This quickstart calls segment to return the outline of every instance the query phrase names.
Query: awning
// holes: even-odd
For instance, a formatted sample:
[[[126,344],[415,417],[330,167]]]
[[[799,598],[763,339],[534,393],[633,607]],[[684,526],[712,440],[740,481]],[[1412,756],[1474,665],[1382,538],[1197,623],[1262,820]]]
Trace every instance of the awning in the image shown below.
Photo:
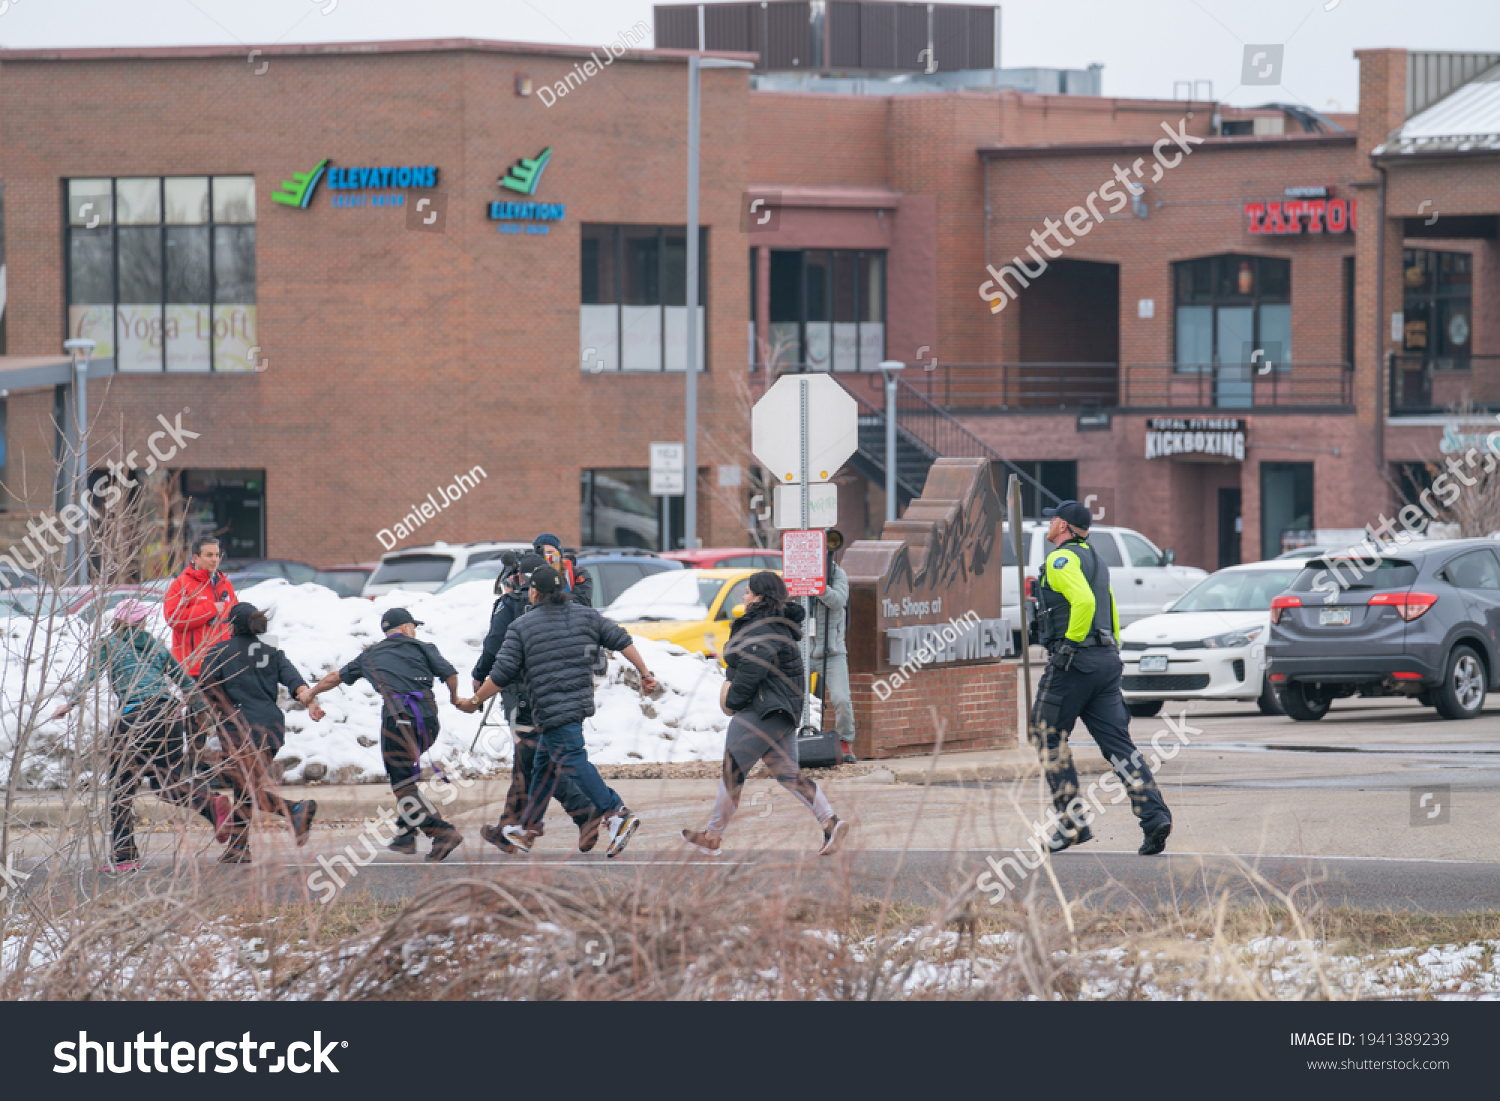
[[[71,358],[66,355],[34,356],[0,355],[0,390],[13,391],[43,388],[51,386],[73,384],[75,372]],[[112,358],[90,360],[87,376],[91,380],[114,374],[114,362]]]

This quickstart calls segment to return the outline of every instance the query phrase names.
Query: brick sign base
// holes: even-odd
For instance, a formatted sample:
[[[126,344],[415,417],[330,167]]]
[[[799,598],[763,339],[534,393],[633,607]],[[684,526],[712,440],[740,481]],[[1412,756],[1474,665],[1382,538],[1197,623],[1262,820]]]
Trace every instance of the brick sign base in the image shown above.
[[[875,673],[851,673],[851,684],[856,730],[855,755],[864,760],[931,753],[937,737],[931,707],[945,724],[943,751],[1014,748],[1017,744],[1018,666],[1013,662],[925,667],[882,701],[874,691]],[[825,727],[833,727],[833,708],[825,708]]]

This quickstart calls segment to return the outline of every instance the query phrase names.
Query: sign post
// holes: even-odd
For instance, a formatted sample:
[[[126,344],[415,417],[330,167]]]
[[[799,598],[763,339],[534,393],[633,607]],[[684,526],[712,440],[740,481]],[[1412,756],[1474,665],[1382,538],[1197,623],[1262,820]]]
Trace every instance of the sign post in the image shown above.
[[[1032,706],[1030,668],[1029,613],[1026,589],[1026,563],[1022,525],[1021,485],[1018,474],[1011,474],[1007,490],[1008,517],[1015,550],[1019,599],[1019,612],[1025,708],[1024,716],[1026,736],[1029,742],[1031,738],[1031,722]]]
[[[824,374],[783,375],[757,402],[752,412],[752,451],[776,481],[778,496],[795,485],[798,497],[799,529],[783,531],[783,580],[787,582],[789,594],[804,599],[805,623],[811,624],[812,612],[810,598],[822,593],[826,586],[826,532],[812,526],[812,483],[827,483],[858,446],[858,425],[856,400],[834,379]],[[804,669],[803,702],[799,736],[809,733],[810,703],[810,633],[804,630],[800,647]],[[820,509],[836,517],[836,485],[819,490]]]

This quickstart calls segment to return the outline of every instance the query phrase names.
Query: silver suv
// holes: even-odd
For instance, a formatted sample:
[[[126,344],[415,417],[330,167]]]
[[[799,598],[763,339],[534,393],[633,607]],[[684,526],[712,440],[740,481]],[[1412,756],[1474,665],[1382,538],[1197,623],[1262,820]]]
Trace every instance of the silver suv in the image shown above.
[[[361,590],[362,597],[373,598],[395,590],[434,592],[450,578],[472,565],[498,557],[506,551],[526,552],[532,548],[531,543],[486,541],[463,544],[436,543],[431,545],[412,547],[386,553]]]

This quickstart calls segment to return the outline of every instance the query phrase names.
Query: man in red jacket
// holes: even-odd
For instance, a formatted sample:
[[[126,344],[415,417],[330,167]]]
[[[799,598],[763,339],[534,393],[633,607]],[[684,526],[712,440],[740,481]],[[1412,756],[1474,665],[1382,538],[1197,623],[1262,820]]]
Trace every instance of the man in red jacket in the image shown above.
[[[232,630],[228,620],[229,610],[238,602],[232,584],[218,569],[221,553],[218,541],[212,537],[201,537],[192,543],[192,565],[171,583],[165,596],[165,617],[172,629],[171,654],[189,675],[197,678],[203,657],[211,646],[230,637]]]

